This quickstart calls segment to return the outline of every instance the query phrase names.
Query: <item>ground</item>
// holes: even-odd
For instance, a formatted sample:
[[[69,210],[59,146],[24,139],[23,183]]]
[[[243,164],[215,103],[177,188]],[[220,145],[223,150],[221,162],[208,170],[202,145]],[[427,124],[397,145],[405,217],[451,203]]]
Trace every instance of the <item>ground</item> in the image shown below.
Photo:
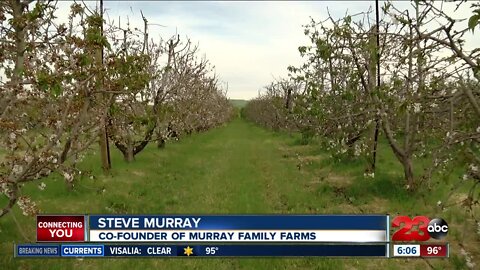
[[[479,236],[474,231],[476,227],[458,207],[444,210],[436,206],[437,197],[445,193],[445,187],[411,194],[403,188],[401,169],[385,144],[380,145],[378,168],[382,168],[373,179],[363,177],[363,162],[359,160],[334,161],[318,144],[301,145],[298,134],[273,133],[240,119],[236,119],[227,125],[199,134],[195,134],[176,142],[169,142],[165,149],[157,149],[153,144],[137,156],[135,162],[128,164],[123,161],[120,153],[113,151],[113,168],[111,176],[103,176],[99,168],[99,159],[97,153],[92,152],[81,164],[84,176],[77,182],[73,191],[68,191],[59,176],[53,176],[44,181],[47,186],[43,191],[38,188],[38,182],[25,187],[24,193],[32,196],[43,213],[82,213],[215,214],[330,213],[382,213],[409,215],[441,216],[452,226],[447,239],[452,245],[451,259],[393,259],[389,260],[375,259],[275,258],[210,259],[204,258],[132,259],[17,259],[12,257],[13,243],[35,242],[35,217],[24,217],[18,208],[12,213],[0,219],[0,269],[234,269],[467,269],[465,255],[461,253],[461,244],[479,266]]]

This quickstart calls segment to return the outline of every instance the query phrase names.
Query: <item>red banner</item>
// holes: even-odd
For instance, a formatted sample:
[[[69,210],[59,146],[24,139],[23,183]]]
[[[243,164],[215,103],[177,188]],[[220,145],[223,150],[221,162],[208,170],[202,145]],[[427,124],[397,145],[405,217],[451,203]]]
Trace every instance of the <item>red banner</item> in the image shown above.
[[[37,216],[37,242],[85,242],[85,216],[74,216],[46,215],[43,216]]]
[[[420,252],[420,256],[423,257],[447,257],[448,251],[448,245],[444,244],[434,245],[436,244],[432,244],[430,245],[421,245]]]

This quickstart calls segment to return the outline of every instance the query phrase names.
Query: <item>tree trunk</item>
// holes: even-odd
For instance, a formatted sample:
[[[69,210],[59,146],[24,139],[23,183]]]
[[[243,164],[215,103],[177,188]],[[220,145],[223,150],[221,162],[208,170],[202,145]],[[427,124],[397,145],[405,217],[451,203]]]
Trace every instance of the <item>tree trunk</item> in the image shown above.
[[[376,84],[378,54],[377,53],[378,49],[378,45],[374,37],[378,36],[378,25],[370,30],[370,37],[369,42],[370,50],[368,66],[368,93],[371,95],[375,88],[380,86]],[[366,169],[366,173],[374,173],[376,164],[376,155],[378,142],[379,126],[379,120],[377,114],[375,117],[375,124],[371,131],[371,138],[369,158],[369,163]]]
[[[134,161],[135,160],[134,155],[134,147],[132,142],[128,142],[128,144],[125,152],[123,152],[124,158],[125,161],[129,163]]]
[[[6,99],[5,104],[0,104],[0,108],[1,112],[0,115],[0,119],[4,117],[8,112],[10,107],[14,106],[16,101],[16,96],[19,91],[23,90],[21,84],[22,79],[24,75],[25,53],[27,48],[25,24],[22,18],[25,12],[26,5],[21,2],[22,1],[11,1],[11,5],[13,13],[13,18],[16,23],[12,23],[15,37],[15,64],[11,80],[14,90],[10,97]]]
[[[415,184],[414,180],[413,167],[410,152],[405,152],[407,151],[402,150],[394,138],[394,137],[390,128],[390,123],[386,117],[382,117],[382,127],[387,139],[389,144],[393,151],[395,155],[402,165],[404,169],[404,174],[406,183],[408,190],[414,190],[414,184]]]
[[[289,87],[287,91],[287,93],[285,105],[285,109],[287,109],[287,112],[291,113],[291,97],[292,89]]]
[[[336,95],[335,88],[336,90],[335,83],[335,78],[333,74],[333,66],[332,59],[333,58],[329,57],[329,71],[331,83],[331,90],[334,95]]]
[[[19,194],[18,185],[17,183],[12,183],[8,188],[10,189],[10,193],[8,195],[8,204],[2,209],[0,209],[0,218],[2,217],[11,211],[11,210],[16,203],[18,199]]]
[[[72,190],[73,192],[74,185],[73,187],[73,182],[71,181],[65,181],[66,183],[67,191],[71,192]]]
[[[370,154],[370,161],[369,166],[368,166],[366,171],[369,173],[373,173],[375,172],[378,143],[379,129],[380,124],[379,121],[378,116],[375,116],[375,125],[372,129],[372,140]]]
[[[158,140],[157,144],[157,148],[165,148],[165,146],[166,140],[162,137]]]
[[[106,126],[106,115],[103,115],[100,120],[99,141],[100,154],[101,158],[103,172],[106,174],[108,173],[111,167],[110,161],[110,157],[108,143],[108,136]],[[103,44],[96,49],[95,56],[96,62],[99,66],[103,66]],[[101,24],[97,25],[101,36],[103,36],[103,1],[100,1],[100,15],[102,20]],[[101,74],[97,74],[100,75],[96,78],[99,83],[98,88],[99,91],[103,91],[103,77]],[[105,101],[105,95],[102,93],[99,94],[99,100]]]
[[[404,169],[404,174],[407,185],[407,189],[410,190],[414,190],[415,188],[414,184],[415,184],[414,180],[413,167],[412,161],[410,156],[405,156],[402,161],[402,162]]]
[[[101,128],[100,126],[99,137],[99,144],[102,167],[103,171],[105,174],[109,172],[111,165],[110,167],[109,159],[107,135],[105,126],[104,117],[102,117],[102,121],[100,122]]]

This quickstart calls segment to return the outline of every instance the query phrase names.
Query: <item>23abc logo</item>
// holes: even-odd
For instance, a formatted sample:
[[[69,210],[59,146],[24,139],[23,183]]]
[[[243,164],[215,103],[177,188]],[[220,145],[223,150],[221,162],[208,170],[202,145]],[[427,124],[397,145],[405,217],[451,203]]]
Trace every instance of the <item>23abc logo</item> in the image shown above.
[[[441,239],[445,238],[448,233],[449,227],[445,220],[439,218],[435,218],[431,220],[427,217],[423,216],[417,216],[412,219],[407,216],[397,216],[392,222],[392,227],[399,227],[401,228],[392,235],[392,241],[426,241],[432,238],[437,239]],[[413,229],[414,225],[418,227],[418,231]],[[402,223],[404,224],[402,228]]]

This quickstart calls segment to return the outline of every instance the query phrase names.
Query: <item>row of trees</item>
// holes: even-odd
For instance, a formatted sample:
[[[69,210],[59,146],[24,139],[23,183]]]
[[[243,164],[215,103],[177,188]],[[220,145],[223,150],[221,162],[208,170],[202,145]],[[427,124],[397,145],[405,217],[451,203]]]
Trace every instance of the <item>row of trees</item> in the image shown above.
[[[0,193],[6,195],[0,201],[5,203],[0,209],[0,217],[9,212],[17,202],[25,214],[35,213],[36,209],[34,202],[20,192],[25,183],[44,178],[57,171],[63,175],[68,186],[72,187],[77,172],[76,165],[90,148],[98,141],[105,170],[109,167],[108,139],[123,153],[125,160],[130,161],[152,141],[162,147],[168,139],[203,130],[222,124],[233,116],[233,110],[207,60],[198,56],[198,49],[188,40],[181,40],[178,35],[166,40],[155,41],[148,38],[148,20],[142,15],[145,29],[124,29],[104,22],[102,12],[90,10],[88,6],[76,3],[71,5],[67,23],[55,19],[59,12],[55,1],[8,0],[0,3]]]
[[[460,166],[466,171],[463,180],[472,184],[469,196],[469,205],[476,204],[475,189],[480,184],[480,106],[480,72],[479,63],[480,48],[466,50],[464,37],[466,33],[477,30],[480,16],[480,5],[462,2],[457,5],[471,5],[473,12],[464,29],[465,20],[454,19],[443,11],[437,1],[414,1],[410,10],[399,10],[387,1],[382,8],[383,18],[375,23],[371,11],[339,19],[329,18],[320,22],[313,20],[304,29],[304,33],[310,38],[311,45],[299,47],[299,52],[306,62],[298,67],[289,66],[289,78],[271,84],[265,93],[249,103],[243,114],[250,120],[272,128],[286,128],[300,131],[306,136],[319,136],[328,148],[337,154],[364,157],[366,166],[366,175],[374,177],[378,139],[383,136],[404,170],[405,187],[413,190],[436,170],[447,172],[452,168]],[[432,164],[422,175],[415,175],[414,159],[419,157],[430,160]]]

